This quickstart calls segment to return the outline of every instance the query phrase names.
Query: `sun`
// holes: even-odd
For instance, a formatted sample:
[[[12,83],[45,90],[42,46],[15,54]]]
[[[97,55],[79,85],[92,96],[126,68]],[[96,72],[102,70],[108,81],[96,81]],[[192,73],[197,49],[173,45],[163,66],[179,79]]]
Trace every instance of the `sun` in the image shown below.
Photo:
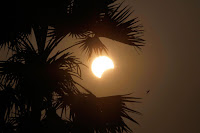
[[[101,78],[103,73],[105,73],[103,72],[109,69],[114,69],[114,65],[113,62],[109,57],[105,56],[100,56],[96,58],[95,58],[93,62],[92,61],[92,66],[91,68],[93,73],[96,77]]]

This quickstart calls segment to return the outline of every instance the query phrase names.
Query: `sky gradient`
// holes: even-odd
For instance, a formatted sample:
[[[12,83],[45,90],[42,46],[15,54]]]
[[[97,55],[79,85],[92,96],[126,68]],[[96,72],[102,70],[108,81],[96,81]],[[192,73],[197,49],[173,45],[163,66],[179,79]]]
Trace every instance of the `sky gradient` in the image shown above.
[[[130,124],[131,128],[137,133],[199,133],[200,131],[199,123],[200,115],[200,103],[199,105],[200,84],[199,80],[200,74],[200,54],[199,50],[200,36],[200,2],[197,0],[185,1],[187,0],[167,0],[153,0],[149,1],[141,0],[128,0],[123,4],[132,6],[135,11],[132,16],[133,17],[138,16],[144,26],[145,33],[144,38],[146,41],[146,46],[142,48],[142,52],[137,53],[134,48],[114,41],[103,38],[101,40],[105,43],[109,50],[109,55],[113,60],[115,64],[115,69],[110,71],[105,72],[101,80],[97,79],[90,73],[86,73],[87,76],[84,78],[85,86],[95,93],[100,96],[106,95],[125,94],[133,92],[133,96],[142,97],[141,103],[132,107],[139,111],[144,115],[138,116],[133,115],[139,122],[141,126]],[[147,95],[146,93],[150,88],[150,91]]]
[[[89,89],[98,96],[108,96],[112,95],[133,93],[132,96],[143,98],[140,103],[132,107],[144,114],[141,116],[133,115],[140,124],[140,127],[130,122],[129,124],[135,133],[200,133],[200,103],[199,105],[200,97],[199,98],[200,90],[200,59],[199,61],[200,53],[199,51],[200,47],[200,1],[196,0],[192,0],[188,1],[184,0],[153,0],[149,1],[143,0],[127,0],[123,3],[132,7],[135,11],[131,17],[139,17],[144,27],[145,32],[143,37],[146,41],[146,45],[142,48],[142,52],[137,53],[137,52],[133,47],[111,40],[105,38],[101,38],[101,41],[107,46],[108,50],[109,56],[113,61],[115,65],[115,69],[106,71],[100,79],[96,78],[92,73],[90,69],[83,68],[83,81],[81,81],[82,85]],[[84,58],[85,53],[80,53],[80,49],[74,51],[74,54],[81,58],[84,63],[90,67],[91,63],[94,58],[94,56],[90,59]],[[66,43],[74,44],[74,41],[70,39],[63,39],[60,49],[64,48]],[[0,58],[5,59],[6,52],[1,51]],[[146,93],[147,89],[151,91],[147,95]]]
[[[184,0],[155,0],[147,1],[141,0],[133,1],[129,0],[130,5],[133,5],[136,14],[141,20],[144,26],[145,32],[146,45],[143,52],[142,56],[137,58],[143,58],[141,62],[146,65],[143,69],[146,73],[150,83],[146,84],[146,88],[152,89],[147,97],[143,99],[140,109],[143,115],[139,121],[140,121],[141,126],[136,128],[136,133],[199,133],[200,131],[199,123],[200,115],[200,106],[199,102],[200,86],[199,78],[200,74],[200,59],[199,61],[200,54],[199,49],[200,39],[199,34],[200,36],[200,1],[196,0],[192,0],[188,1]],[[148,71],[152,71],[152,74],[148,75]],[[142,85],[140,81],[137,86]],[[163,73],[160,76],[159,73]]]

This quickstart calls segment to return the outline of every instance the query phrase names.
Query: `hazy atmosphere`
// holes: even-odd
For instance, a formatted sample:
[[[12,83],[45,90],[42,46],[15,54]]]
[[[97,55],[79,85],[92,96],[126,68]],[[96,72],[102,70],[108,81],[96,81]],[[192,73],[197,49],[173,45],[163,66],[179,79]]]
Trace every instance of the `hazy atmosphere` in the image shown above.
[[[134,115],[140,124],[140,126],[134,125],[131,126],[133,130],[137,133],[196,133],[200,132],[199,122],[200,116],[200,106],[199,102],[200,86],[199,78],[200,72],[200,63],[199,59],[200,55],[199,49],[200,39],[199,34],[200,36],[200,2],[196,0],[189,1],[173,0],[166,1],[162,0],[153,0],[149,1],[139,0],[125,0],[124,5],[128,4],[130,6],[135,10],[132,17],[138,16],[145,29],[144,37],[146,44],[138,53],[134,48],[106,38],[100,38],[108,48],[108,54],[113,60],[115,65],[115,69],[106,71],[100,80],[86,70],[83,76],[83,85],[87,87],[98,96],[104,96],[116,94],[125,94],[130,93],[134,96],[144,98],[140,101],[143,103],[136,104],[133,108],[140,111],[143,115],[142,116]],[[93,58],[84,62],[90,67]],[[150,93],[146,94],[149,89]]]
[[[147,1],[141,0],[133,1],[129,0],[129,3],[134,7],[136,15],[141,19],[145,29],[145,33],[146,45],[141,55],[135,56],[134,57],[132,62],[133,66],[137,68],[136,71],[132,70],[133,74],[136,73],[138,77],[133,78],[134,83],[133,85],[137,90],[138,93],[142,93],[143,90],[150,89],[149,95],[143,97],[143,102],[140,106],[140,110],[144,115],[139,119],[141,126],[137,127],[135,131],[139,133],[196,133],[200,132],[199,122],[200,116],[200,106],[199,102],[200,86],[199,78],[200,72],[200,63],[199,59],[200,55],[199,49],[200,39],[199,34],[200,36],[200,2],[197,0],[185,1],[187,0],[155,0]]]
[[[192,0],[188,1],[184,0],[152,0],[148,1],[144,0],[125,0],[124,5],[129,5],[134,11],[130,18],[137,16],[144,27],[144,31],[145,46],[139,51],[132,47],[113,40],[101,37],[100,40],[105,44],[108,49],[108,56],[114,61],[115,68],[111,70],[108,70],[103,74],[101,79],[94,76],[91,71],[91,63],[96,55],[93,55],[90,59],[86,58],[85,53],[78,50],[74,49],[74,54],[82,60],[89,68],[83,68],[83,81],[79,81],[83,86],[87,88],[97,96],[107,96],[132,93],[131,96],[137,97],[141,97],[141,102],[133,105],[129,104],[130,107],[142,113],[142,115],[130,115],[138,121],[140,125],[134,124],[127,121],[134,133],[200,133],[200,103],[199,105],[200,98],[200,58],[199,60],[200,54],[200,1],[196,0]],[[58,49],[64,49],[65,42],[76,42],[72,39],[63,39]],[[2,50],[0,54],[0,59],[5,59],[6,52]]]
[[[132,16],[138,16],[143,24],[145,32],[144,37],[146,41],[146,46],[142,48],[142,52],[137,53],[134,48],[106,39],[102,39],[105,43],[109,50],[109,54],[115,63],[116,66],[114,70],[109,71],[103,75],[102,79],[96,79],[93,75],[87,74],[83,81],[86,81],[87,87],[97,95],[107,95],[127,93],[133,92],[134,97],[135,96],[143,97],[142,102],[133,108],[142,112],[143,116],[136,116],[141,126],[133,125],[133,130],[137,133],[196,133],[200,132],[199,122],[200,116],[200,106],[199,102],[200,86],[199,78],[200,72],[200,51],[199,53],[200,43],[200,2],[196,0],[187,1],[183,0],[170,0],[166,1],[162,0],[153,0],[149,1],[139,0],[128,0],[126,1],[135,11]],[[147,89],[151,91],[147,95],[146,93]]]

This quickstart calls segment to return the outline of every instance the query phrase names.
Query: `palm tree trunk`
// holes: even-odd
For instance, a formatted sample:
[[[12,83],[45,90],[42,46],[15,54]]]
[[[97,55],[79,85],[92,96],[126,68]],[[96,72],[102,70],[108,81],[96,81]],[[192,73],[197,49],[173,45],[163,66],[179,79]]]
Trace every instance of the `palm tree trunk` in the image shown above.
[[[49,27],[45,26],[34,25],[33,28],[35,36],[37,43],[36,43],[38,48],[38,52],[39,54],[43,53],[43,52],[45,48],[46,39],[47,35],[48,28]]]
[[[33,133],[37,132],[40,126],[41,112],[42,99],[38,96],[35,95],[35,98],[33,99],[31,109],[32,109],[31,112],[31,117],[32,125],[31,128],[32,126],[31,132],[35,132]]]

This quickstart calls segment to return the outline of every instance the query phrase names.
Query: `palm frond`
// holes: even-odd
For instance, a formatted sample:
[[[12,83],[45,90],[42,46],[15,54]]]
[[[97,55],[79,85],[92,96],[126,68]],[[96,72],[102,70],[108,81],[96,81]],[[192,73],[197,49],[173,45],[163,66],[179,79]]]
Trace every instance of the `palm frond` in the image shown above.
[[[31,32],[31,25],[28,21],[28,16],[24,15],[28,10],[24,12],[22,11],[24,8],[21,4],[22,1],[20,0],[20,4],[15,4],[18,2],[14,0],[11,1],[6,1],[0,5],[2,5],[2,6],[0,10],[1,20],[2,20],[1,23],[0,40],[0,48],[5,46],[6,45],[10,47],[8,48],[12,48],[16,46],[15,40],[21,37],[22,36],[26,36],[30,34]]]
[[[72,126],[72,122],[68,120],[66,120],[60,119],[62,118],[58,116],[56,112],[57,109],[55,108],[51,108],[53,107],[50,108],[46,111],[44,119],[42,119],[41,124],[40,132],[41,131],[50,133],[59,132],[68,132],[70,131]]]
[[[123,119],[124,118],[129,120],[137,124],[138,124],[135,120],[128,115],[128,113],[133,113],[140,114],[140,113],[134,110],[127,107],[125,103],[130,102],[138,102],[134,100],[136,99],[130,97],[130,98],[120,95],[117,96],[103,97],[98,98],[93,95],[89,94],[79,94],[71,98],[67,99],[68,103],[68,105],[70,108],[70,116],[76,128],[76,129],[73,130],[85,130],[89,131],[94,132],[94,131],[102,133],[105,132],[117,132],[122,133],[123,131],[127,132],[131,132],[131,130],[126,124]]]
[[[2,61],[0,61],[0,82],[4,85],[8,85],[13,86],[19,79],[20,78],[23,67],[23,64],[18,62]]]
[[[0,121],[1,121],[0,123],[4,121],[4,122],[8,121],[12,119],[12,117],[16,116],[17,113],[20,112],[20,107],[23,105],[20,105],[19,97],[18,97],[19,95],[16,90],[9,86],[5,86],[4,84],[3,90],[0,91]]]
[[[61,38],[57,38],[54,36],[52,36],[50,40],[48,42],[46,47],[45,47],[43,52],[42,53],[42,54],[44,61],[47,61],[49,56],[55,47],[59,46],[58,45],[62,40],[65,36],[59,37]],[[60,55],[62,53],[66,50],[61,51],[63,52],[59,52]],[[58,56],[58,54],[54,55],[57,56]]]
[[[116,5],[115,10],[111,11],[108,12],[103,15],[100,21],[99,20],[95,26],[91,26],[91,30],[98,36],[100,37],[104,37],[112,39],[120,42],[128,44],[132,46],[135,46],[139,48],[139,46],[143,46],[144,44],[144,40],[140,37],[142,37],[143,33],[142,25],[137,23],[139,22],[138,18],[127,20],[128,18],[132,13],[128,7],[128,6],[125,7],[121,9],[121,4],[117,6]]]
[[[108,51],[106,47],[100,40],[99,37],[105,37],[125,43],[137,47],[142,46],[144,41],[141,37],[143,31],[142,26],[138,24],[138,18],[127,20],[131,13],[130,8],[126,7],[122,8],[120,4],[115,4],[115,0],[60,0],[59,2],[39,1],[31,1],[30,3],[24,0],[19,0],[17,4],[8,2],[5,6],[8,12],[3,15],[3,25],[0,34],[0,48],[6,46],[9,50],[13,51],[12,56],[6,61],[0,61],[0,132],[4,131],[11,132],[30,132],[31,129],[35,130],[39,129],[44,132],[55,132],[55,126],[57,132],[73,132],[95,132],[99,133],[118,132],[132,132],[123,120],[126,119],[138,124],[136,120],[130,117],[128,113],[133,113],[140,114],[140,113],[126,106],[126,103],[138,103],[138,98],[131,97],[126,95],[122,95],[105,97],[97,97],[88,90],[75,81],[74,78],[82,79],[81,70],[80,66],[84,64],[77,58],[67,51],[70,48],[78,45],[91,57],[92,53],[101,54]],[[82,40],[75,44],[63,50],[58,52],[51,57],[52,51],[56,48],[63,38],[68,35]],[[30,33],[33,28],[36,40],[36,45],[33,45],[29,37]],[[41,119],[41,113],[42,109],[45,113],[45,117]],[[63,120],[63,114],[68,115],[69,119]],[[61,108],[61,117],[55,113]],[[34,129],[35,125],[41,125],[41,127]],[[79,90],[80,88],[87,92],[85,93]],[[1,14],[4,10],[0,9]],[[31,2],[32,6],[29,5]]]
[[[5,133],[16,133],[16,128],[17,130],[16,123],[16,122],[14,118],[11,118],[5,121],[0,121],[0,132]]]
[[[101,42],[99,38],[95,35],[96,36],[92,37],[88,36],[77,43],[78,44],[82,45],[79,47],[88,54],[88,57],[92,57],[91,56],[93,52],[96,54],[102,54],[102,52],[103,52],[107,53],[107,49],[105,45]]]
[[[77,0],[69,0],[67,4],[67,10],[66,14],[59,18],[59,21],[55,21],[57,22],[53,25],[54,29],[52,29],[52,31],[47,34],[50,36],[55,36],[58,38],[62,37],[64,35],[65,37],[68,33],[68,35],[73,37],[80,38],[84,37],[90,29],[88,28],[92,25],[95,25],[102,13],[104,13],[113,9],[113,5],[109,5],[117,0],[83,0],[85,1]]]
[[[4,25],[4,27],[3,25],[1,30],[0,33],[0,49],[6,46],[10,47],[8,48],[11,49],[15,50],[16,49],[18,45],[17,46],[16,40],[20,39],[22,37],[28,37],[26,36],[30,35],[31,31],[31,26],[26,27],[26,29],[17,29],[17,27],[14,23],[13,25],[13,19],[11,24],[11,22],[10,22]],[[21,27],[20,25],[19,27]]]

